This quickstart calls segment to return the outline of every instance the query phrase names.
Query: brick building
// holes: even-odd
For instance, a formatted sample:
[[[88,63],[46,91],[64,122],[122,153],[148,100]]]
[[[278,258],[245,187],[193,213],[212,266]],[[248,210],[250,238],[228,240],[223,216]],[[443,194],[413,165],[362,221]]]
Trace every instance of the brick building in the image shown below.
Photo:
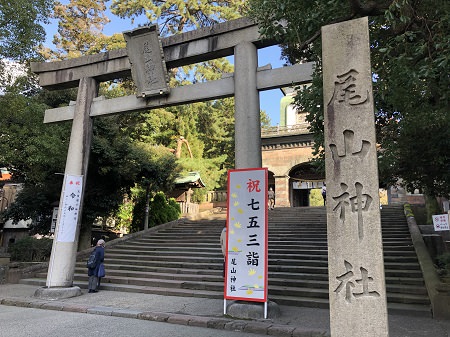
[[[262,161],[263,167],[267,167],[269,171],[269,186],[274,189],[276,196],[276,205],[284,207],[290,207],[309,206],[309,195],[312,188],[321,188],[325,179],[325,175],[316,173],[310,162],[313,157],[313,136],[308,129],[308,124],[305,119],[306,113],[297,111],[292,104],[295,92],[291,89],[283,89],[285,96],[281,99],[280,106],[280,125],[275,127],[264,128],[261,135],[262,151]]]

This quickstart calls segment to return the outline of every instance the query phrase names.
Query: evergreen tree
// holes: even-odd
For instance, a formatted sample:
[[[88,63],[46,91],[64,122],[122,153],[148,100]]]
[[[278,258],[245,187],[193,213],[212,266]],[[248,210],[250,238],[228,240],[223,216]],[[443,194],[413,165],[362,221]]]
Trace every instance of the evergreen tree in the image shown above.
[[[35,56],[35,46],[45,40],[45,31],[42,25],[48,23],[48,17],[52,8],[53,0],[18,0],[12,1],[4,0],[0,0],[0,25],[2,28],[0,31],[0,58],[5,58],[18,61],[24,61]]]
[[[135,18],[145,14],[150,24],[158,22],[163,36],[176,34],[201,27],[211,26],[215,23],[231,20],[240,17],[246,1],[244,0],[206,0],[202,1],[192,0],[150,0],[146,1],[134,0],[113,0],[111,7],[111,12],[122,18]]]

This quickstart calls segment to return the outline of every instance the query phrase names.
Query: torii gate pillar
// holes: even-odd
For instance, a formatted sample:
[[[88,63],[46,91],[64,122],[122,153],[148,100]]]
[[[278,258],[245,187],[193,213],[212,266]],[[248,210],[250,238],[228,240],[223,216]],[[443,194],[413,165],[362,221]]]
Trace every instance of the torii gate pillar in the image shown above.
[[[257,49],[253,43],[249,42],[243,42],[235,46],[234,56],[235,68],[234,74],[235,94],[235,168],[255,168],[262,167],[261,140],[260,114],[259,93],[257,89],[257,70],[258,64]]]
[[[73,235],[61,234],[65,232],[60,230],[61,224],[61,215],[66,179],[64,183],[60,201],[58,218],[56,226],[54,242],[52,248],[46,284],[46,288],[38,288],[34,296],[42,298],[63,298],[81,295],[81,291],[79,287],[73,287],[73,279],[75,267],[79,233],[81,225],[82,203],[86,178],[85,180],[87,170],[92,136],[92,119],[90,116],[90,111],[91,103],[98,93],[98,84],[96,80],[92,78],[82,78],[80,80],[72,127],[68,152],[66,161],[65,174],[65,178],[69,176],[82,176],[82,183],[80,199],[76,220],[76,227],[73,231]]]

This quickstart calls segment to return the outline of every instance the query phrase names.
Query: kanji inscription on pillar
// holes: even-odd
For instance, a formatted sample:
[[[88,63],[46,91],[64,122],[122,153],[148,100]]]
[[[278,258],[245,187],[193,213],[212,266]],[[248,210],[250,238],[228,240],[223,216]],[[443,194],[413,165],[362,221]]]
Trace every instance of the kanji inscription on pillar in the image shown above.
[[[331,335],[353,337],[388,336],[387,312],[378,187],[378,175],[370,58],[368,24],[367,17],[328,26],[322,28],[325,134],[324,142],[327,186],[327,209],[330,317]]]

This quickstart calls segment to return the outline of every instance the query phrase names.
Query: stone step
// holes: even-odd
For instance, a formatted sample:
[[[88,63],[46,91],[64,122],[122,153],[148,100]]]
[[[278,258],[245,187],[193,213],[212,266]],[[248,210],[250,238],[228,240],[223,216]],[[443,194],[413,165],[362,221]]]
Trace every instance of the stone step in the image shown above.
[[[219,298],[223,298],[223,282],[192,282],[184,280],[159,280],[132,278],[127,279],[110,277],[106,277],[102,280],[101,289],[121,291],[148,293],[175,296],[198,297]],[[328,289],[310,288],[269,285],[268,297],[279,304],[292,305],[298,305],[299,302],[305,301],[314,302],[317,300],[324,305],[328,303]],[[423,306],[425,307],[429,305],[429,298],[425,295],[397,293],[387,292],[388,304],[411,304]],[[82,288],[86,288],[88,283],[88,279],[87,275],[78,275],[74,284]],[[22,284],[41,286],[45,286],[45,279],[36,279],[21,280]],[[287,296],[284,294],[289,294],[289,301],[287,301]]]
[[[127,283],[142,285],[146,284],[149,286],[168,286],[166,282],[174,281],[173,285],[177,282],[190,282],[196,284],[195,289],[201,289],[204,285],[212,287],[208,290],[212,290],[213,285],[216,285],[215,290],[223,291],[223,278],[221,273],[216,275],[160,273],[144,272],[135,272],[116,270],[112,270],[108,268],[108,275],[103,279],[108,283]],[[296,274],[290,274],[288,279],[282,277],[278,274],[274,273],[269,276],[269,283],[271,288],[278,286],[295,287],[299,288],[303,287],[324,289],[328,292],[328,276],[322,277],[322,279],[312,278],[313,274],[305,274],[294,276]],[[427,292],[423,285],[423,279],[422,282],[416,285],[406,284],[398,284],[387,282],[387,293],[407,294],[412,292],[416,295],[426,296]],[[74,277],[79,280],[83,279],[87,281],[87,274],[79,273]]]
[[[225,222],[221,220],[209,221],[185,221],[168,229],[161,230],[107,249],[105,262],[107,275],[102,281],[102,289],[155,293],[164,295],[223,298],[223,260],[219,244],[219,237]],[[325,208],[309,208],[288,209],[277,208],[269,213],[269,298],[280,304],[328,307],[327,230]],[[427,298],[422,275],[411,240],[407,224],[401,208],[382,208],[382,223],[386,284],[389,310],[420,312],[429,312],[429,299]],[[77,261],[74,284],[87,287],[87,272],[84,261]],[[45,286],[45,273],[38,278],[20,281],[38,283]]]
[[[135,263],[125,260],[121,261],[110,261],[106,264],[108,269],[137,271],[148,272],[170,272],[180,274],[188,274],[197,270],[203,273],[222,273],[222,262],[208,265],[208,268],[200,268],[204,265],[196,265],[190,264],[184,268],[185,264],[173,263],[162,263],[154,262],[145,264]],[[269,266],[269,273],[310,274],[327,277],[328,273],[327,267],[307,266],[290,266],[273,264]],[[422,279],[422,274],[419,269],[409,270],[385,269],[385,273],[387,278],[402,280],[402,282],[406,282],[405,280],[411,279],[411,282],[416,283],[416,279]],[[76,264],[78,269],[86,270],[84,263],[81,262]]]
[[[169,247],[165,247],[165,249],[156,249],[152,250],[144,249],[136,250],[120,248],[112,249],[108,250],[108,259],[120,258],[143,259],[157,257],[165,261],[169,256],[181,260],[180,256],[189,255],[189,257],[204,258],[221,258],[221,252],[219,247],[199,250],[195,248],[193,249],[179,249],[175,251]],[[328,252],[325,250],[307,250],[283,249],[269,249],[269,255],[272,260],[283,259],[298,259],[313,260],[311,259],[327,260],[328,256]],[[417,257],[413,251],[407,252],[395,251],[393,252],[385,252],[384,256],[385,262],[397,262],[401,263],[408,262],[417,263]]]

